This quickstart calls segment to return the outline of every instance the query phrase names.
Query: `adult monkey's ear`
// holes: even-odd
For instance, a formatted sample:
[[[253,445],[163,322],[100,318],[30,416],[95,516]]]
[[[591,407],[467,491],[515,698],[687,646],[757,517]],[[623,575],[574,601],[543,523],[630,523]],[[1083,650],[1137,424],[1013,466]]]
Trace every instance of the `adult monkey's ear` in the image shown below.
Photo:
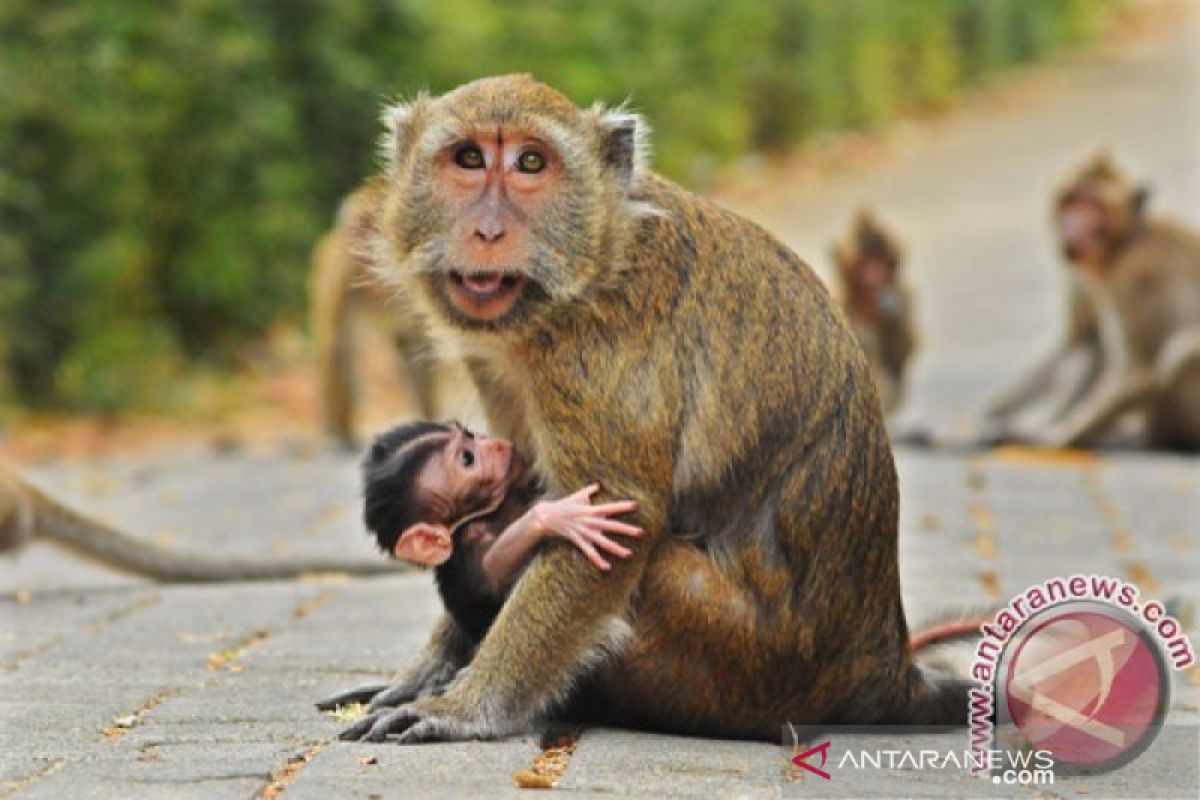
[[[400,101],[386,106],[381,115],[381,121],[385,128],[380,144],[382,160],[389,172],[393,172],[403,163],[416,141],[432,100],[427,92],[420,92],[409,102]]]
[[[601,154],[606,165],[614,171],[621,186],[627,190],[631,188],[639,172],[647,167],[649,159],[648,125],[640,115],[622,106],[612,109],[596,104],[591,111],[596,115],[601,138]]]
[[[435,567],[445,562],[451,557],[453,550],[452,532],[444,526],[425,522],[420,522],[412,525],[401,533],[392,552],[396,559],[417,565]]]

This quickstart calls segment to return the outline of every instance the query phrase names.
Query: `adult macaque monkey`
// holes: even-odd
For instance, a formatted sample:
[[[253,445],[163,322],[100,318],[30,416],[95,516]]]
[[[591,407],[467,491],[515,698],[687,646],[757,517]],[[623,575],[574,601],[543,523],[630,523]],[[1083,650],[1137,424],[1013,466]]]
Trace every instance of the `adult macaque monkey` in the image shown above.
[[[1137,443],[1155,447],[1200,449],[1200,236],[1178,225],[1146,214],[1147,190],[1132,184],[1105,153],[1087,162],[1055,196],[1053,221],[1072,279],[1068,336],[1047,362],[1000,397],[987,409],[991,438],[1020,440],[1055,446],[1085,446],[1103,443],[1123,416],[1134,411],[1144,426]],[[1022,426],[1019,416],[1030,407],[1049,399],[1052,407],[1048,423]],[[1072,369],[1082,373],[1066,393],[1055,396],[1055,384]]]
[[[324,433],[348,447],[354,446],[354,408],[357,395],[355,369],[356,327],[367,322],[388,335],[395,348],[400,370],[412,391],[421,417],[430,418],[440,414],[436,365],[418,318],[404,309],[393,293],[381,285],[371,269],[370,260],[377,208],[382,204],[385,183],[376,177],[366,182],[342,202],[334,227],[314,246],[310,279],[311,328],[318,357],[320,410]]]
[[[427,695],[427,686],[470,647],[445,617],[428,647],[398,686],[373,701],[374,711],[350,735],[376,739],[398,733],[402,742],[490,737],[521,730],[570,701],[611,722],[668,731],[777,740],[785,723],[964,721],[965,683],[934,683],[913,664],[897,579],[897,480],[880,408],[861,349],[814,272],[765,231],[649,172],[642,121],[624,109],[576,108],[565,96],[525,75],[475,81],[439,98],[424,96],[387,110],[388,187],[378,268],[404,289],[430,322],[433,338],[466,355],[494,429],[532,457],[553,499],[595,482],[604,487],[595,502],[633,500],[639,507],[624,518],[645,533],[628,544],[634,553],[602,573],[566,541],[548,541],[526,570],[469,663],[442,695]]]
[[[833,251],[841,286],[842,307],[866,356],[885,414],[892,414],[903,401],[906,367],[915,349],[917,338],[912,296],[901,275],[903,252],[896,238],[866,209],[857,212],[846,240],[836,244]]]
[[[376,574],[396,571],[391,564],[321,558],[272,561],[245,559],[169,550],[131,536],[68,508],[21,478],[15,471],[0,463],[0,554],[15,553],[34,540],[42,540],[58,545],[82,557],[116,570],[168,582],[218,582],[285,579],[316,573]]]

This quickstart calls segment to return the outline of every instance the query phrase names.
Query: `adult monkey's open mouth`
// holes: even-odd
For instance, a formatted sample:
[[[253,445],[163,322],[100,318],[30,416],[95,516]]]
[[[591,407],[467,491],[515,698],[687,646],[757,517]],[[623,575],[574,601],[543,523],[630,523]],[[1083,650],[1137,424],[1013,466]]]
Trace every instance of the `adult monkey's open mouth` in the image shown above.
[[[447,282],[451,298],[460,311],[468,317],[482,321],[494,320],[508,312],[516,302],[528,281],[523,274],[513,271],[477,270],[466,271],[452,270],[448,272]]]

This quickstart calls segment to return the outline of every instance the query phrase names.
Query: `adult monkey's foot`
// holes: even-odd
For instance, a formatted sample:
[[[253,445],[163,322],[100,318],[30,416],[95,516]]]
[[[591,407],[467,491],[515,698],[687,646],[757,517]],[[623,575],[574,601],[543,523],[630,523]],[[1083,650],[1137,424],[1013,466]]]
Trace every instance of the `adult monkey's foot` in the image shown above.
[[[517,726],[510,720],[501,721],[489,720],[477,712],[464,713],[453,701],[442,697],[429,697],[392,709],[381,708],[368,714],[340,733],[338,738],[342,740],[379,742],[392,741],[402,744],[442,741],[457,741],[494,738],[514,731]]]

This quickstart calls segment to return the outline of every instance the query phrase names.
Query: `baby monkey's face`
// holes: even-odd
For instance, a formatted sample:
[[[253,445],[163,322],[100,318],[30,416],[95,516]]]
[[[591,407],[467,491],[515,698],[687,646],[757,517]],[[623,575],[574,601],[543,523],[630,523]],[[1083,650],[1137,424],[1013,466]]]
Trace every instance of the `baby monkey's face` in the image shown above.
[[[524,471],[524,464],[509,441],[474,433],[461,425],[453,424],[444,436],[444,443],[430,457],[418,476],[417,494],[437,515],[443,524],[454,525],[466,517],[497,506]]]
[[[526,465],[508,441],[475,434],[457,423],[409,423],[378,436],[364,464],[364,521],[384,549],[399,559],[433,567],[445,562],[453,554],[455,530],[473,527],[462,524],[495,511],[526,472]]]

